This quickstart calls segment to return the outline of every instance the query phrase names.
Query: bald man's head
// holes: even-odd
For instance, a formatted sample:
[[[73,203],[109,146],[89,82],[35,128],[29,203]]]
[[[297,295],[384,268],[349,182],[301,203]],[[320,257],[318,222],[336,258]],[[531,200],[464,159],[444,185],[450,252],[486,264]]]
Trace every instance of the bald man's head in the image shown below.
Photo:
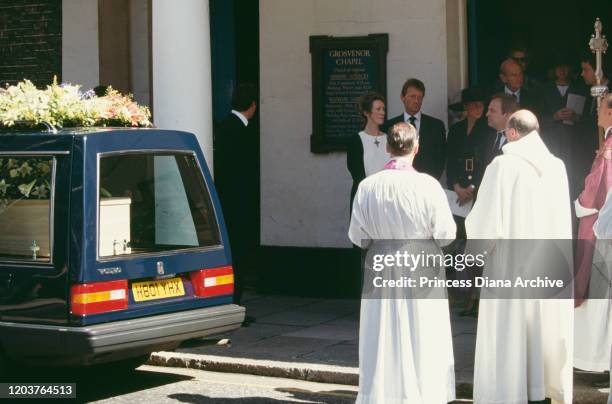
[[[537,118],[531,111],[524,109],[517,111],[511,115],[508,121],[506,129],[506,135],[509,141],[515,141],[525,136],[534,131],[539,132],[539,124]]]
[[[500,79],[508,88],[514,92],[522,88],[524,81],[523,69],[519,63],[512,59],[508,58],[509,59],[504,60],[500,66]]]

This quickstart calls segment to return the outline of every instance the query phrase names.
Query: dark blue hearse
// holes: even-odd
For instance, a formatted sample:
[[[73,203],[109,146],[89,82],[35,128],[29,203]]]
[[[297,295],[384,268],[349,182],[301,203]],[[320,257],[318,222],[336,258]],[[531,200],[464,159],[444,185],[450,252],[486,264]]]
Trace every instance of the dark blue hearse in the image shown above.
[[[136,365],[154,351],[173,349],[185,341],[238,328],[244,319],[244,308],[232,303],[233,279],[229,246],[219,202],[204,158],[194,135],[183,132],[152,129],[88,129],[56,133],[0,133],[0,370],[12,361],[63,366],[78,366],[117,361]]]

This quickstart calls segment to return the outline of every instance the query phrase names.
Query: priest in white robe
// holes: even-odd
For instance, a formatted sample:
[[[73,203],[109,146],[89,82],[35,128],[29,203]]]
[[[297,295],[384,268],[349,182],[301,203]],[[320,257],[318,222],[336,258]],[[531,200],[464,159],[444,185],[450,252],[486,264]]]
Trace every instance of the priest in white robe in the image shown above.
[[[357,404],[439,404],[455,400],[454,362],[448,303],[447,299],[411,299],[397,297],[385,299],[361,299],[359,359],[360,378]],[[384,170],[368,177],[360,183],[354,202],[349,231],[349,239],[355,244],[364,247],[366,240],[414,239],[423,240],[442,239],[448,242],[454,239],[456,228],[445,194],[440,184],[431,176],[414,170],[412,163],[418,150],[418,134],[412,124],[398,123],[391,128],[387,136],[387,149],[391,157]]]
[[[553,402],[572,403],[573,383],[572,365],[573,351],[573,299],[523,299],[503,300],[482,298],[480,304],[477,334],[474,376],[474,403],[490,404],[494,403],[519,404],[551,398]],[[503,148],[503,154],[495,158],[486,170],[476,202],[466,221],[467,238],[495,240],[493,248],[511,245],[503,239],[571,239],[572,235],[568,180],[563,162],[550,153],[541,139],[537,118],[528,110],[519,110],[509,118],[505,134],[508,142]],[[494,274],[498,266],[490,266],[484,269]],[[568,267],[572,259],[569,252]]]

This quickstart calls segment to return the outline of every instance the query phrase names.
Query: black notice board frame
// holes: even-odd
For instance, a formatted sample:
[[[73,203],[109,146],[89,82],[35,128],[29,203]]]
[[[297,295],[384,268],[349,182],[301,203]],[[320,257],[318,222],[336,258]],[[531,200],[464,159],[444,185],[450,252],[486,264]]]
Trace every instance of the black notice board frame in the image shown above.
[[[373,86],[375,90],[386,98],[387,82],[387,67],[388,37],[387,33],[365,35],[364,36],[344,37],[322,36],[310,36],[310,48],[312,68],[312,122],[313,132],[310,140],[311,152],[319,154],[341,151],[346,151],[348,140],[352,133],[342,137],[330,136],[326,133],[324,104],[325,86],[323,74],[325,60],[323,52],[333,49],[369,49],[374,51],[376,63],[377,82]]]

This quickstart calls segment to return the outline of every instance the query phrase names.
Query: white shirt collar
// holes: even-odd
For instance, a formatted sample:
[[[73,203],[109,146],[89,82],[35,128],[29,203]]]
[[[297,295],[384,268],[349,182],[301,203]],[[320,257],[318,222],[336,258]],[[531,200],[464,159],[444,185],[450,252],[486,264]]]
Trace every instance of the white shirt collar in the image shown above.
[[[245,127],[248,126],[248,120],[244,115],[239,112],[235,110],[231,110],[231,113],[235,115],[241,120]]]
[[[518,89],[518,90],[513,92],[510,88],[506,85],[504,89],[505,94],[510,95],[516,95],[520,100],[521,90],[522,89]]]
[[[417,122],[420,122],[422,114],[421,111],[420,111],[413,115],[411,115],[408,113],[404,111],[404,122],[409,122],[410,115],[415,117]]]
[[[497,137],[500,136],[499,147],[500,148],[507,143],[507,139],[505,135],[505,130],[498,130],[496,134],[496,139],[497,141]]]
[[[564,96],[567,92],[569,88],[569,84],[567,85],[561,85],[557,84],[556,86],[561,95]]]
[[[605,132],[604,139],[604,140],[608,138],[607,137],[612,133],[612,126],[611,126],[607,128]]]

